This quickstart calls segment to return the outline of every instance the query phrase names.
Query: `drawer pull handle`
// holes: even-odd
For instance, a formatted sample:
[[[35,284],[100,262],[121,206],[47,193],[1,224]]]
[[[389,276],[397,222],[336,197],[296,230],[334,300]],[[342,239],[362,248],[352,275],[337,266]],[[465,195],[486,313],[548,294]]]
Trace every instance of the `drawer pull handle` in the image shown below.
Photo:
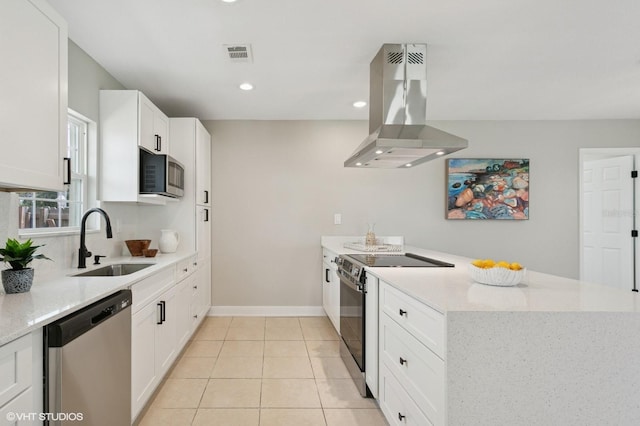
[[[407,364],[407,360],[401,357],[399,359],[401,365]]]
[[[402,309],[399,309],[399,315],[402,316],[406,315],[407,313],[408,312]]]
[[[398,413],[398,417],[400,421],[403,421],[406,417],[407,416],[400,414],[402,413]]]

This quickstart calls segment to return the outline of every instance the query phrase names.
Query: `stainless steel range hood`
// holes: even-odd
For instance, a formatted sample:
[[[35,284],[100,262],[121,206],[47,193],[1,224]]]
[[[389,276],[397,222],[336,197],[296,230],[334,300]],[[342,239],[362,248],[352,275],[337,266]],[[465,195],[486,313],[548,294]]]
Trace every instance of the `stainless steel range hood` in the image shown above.
[[[356,150],[352,156],[344,162],[344,167],[385,168],[407,168],[468,147],[468,141],[430,126],[426,125],[426,44],[384,44],[370,64],[370,82],[369,135]]]

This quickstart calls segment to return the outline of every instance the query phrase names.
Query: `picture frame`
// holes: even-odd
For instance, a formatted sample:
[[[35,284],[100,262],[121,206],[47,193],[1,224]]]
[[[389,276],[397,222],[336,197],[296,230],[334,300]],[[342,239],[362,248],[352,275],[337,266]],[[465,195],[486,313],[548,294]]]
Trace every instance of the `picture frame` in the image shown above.
[[[519,159],[467,158],[451,158],[447,160],[446,175],[446,218],[453,220],[529,220],[529,159],[523,158]]]

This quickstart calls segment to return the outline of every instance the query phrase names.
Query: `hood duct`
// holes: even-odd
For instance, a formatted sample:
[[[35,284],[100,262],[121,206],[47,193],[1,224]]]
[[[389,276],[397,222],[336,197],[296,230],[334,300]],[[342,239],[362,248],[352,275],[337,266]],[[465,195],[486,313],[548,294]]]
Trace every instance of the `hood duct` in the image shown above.
[[[386,168],[407,168],[468,147],[468,141],[433,127],[426,125],[426,44],[384,44],[370,64],[370,80],[369,135],[343,165],[347,167]]]

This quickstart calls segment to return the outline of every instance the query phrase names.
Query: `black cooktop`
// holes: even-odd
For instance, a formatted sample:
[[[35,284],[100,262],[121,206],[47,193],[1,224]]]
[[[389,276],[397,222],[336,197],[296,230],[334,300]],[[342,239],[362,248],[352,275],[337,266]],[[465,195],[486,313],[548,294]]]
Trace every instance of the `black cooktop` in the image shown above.
[[[353,258],[359,262],[371,267],[454,267],[454,264],[420,256],[410,253],[404,254],[350,254],[346,256]]]

